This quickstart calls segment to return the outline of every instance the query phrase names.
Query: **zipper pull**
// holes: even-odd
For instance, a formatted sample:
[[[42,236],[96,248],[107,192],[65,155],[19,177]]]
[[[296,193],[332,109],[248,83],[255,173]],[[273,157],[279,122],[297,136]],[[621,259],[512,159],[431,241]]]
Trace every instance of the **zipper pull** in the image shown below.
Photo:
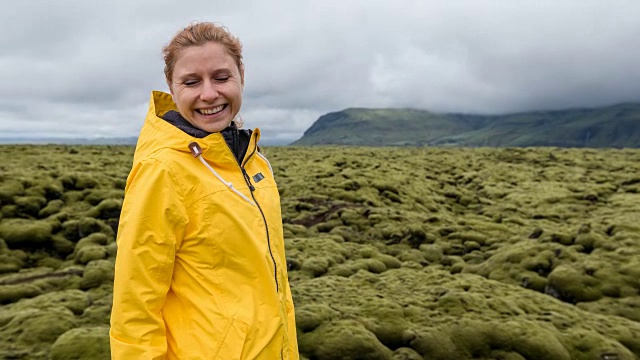
[[[242,172],[245,179],[245,180],[249,186],[250,191],[252,192],[256,189],[255,188],[251,183],[250,178],[247,173],[245,169],[242,166]]]

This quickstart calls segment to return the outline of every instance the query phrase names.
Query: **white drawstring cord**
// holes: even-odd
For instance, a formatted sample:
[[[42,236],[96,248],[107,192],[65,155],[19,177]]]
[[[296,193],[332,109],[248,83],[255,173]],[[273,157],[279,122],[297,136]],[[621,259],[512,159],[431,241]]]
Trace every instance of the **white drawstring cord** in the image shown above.
[[[251,205],[255,206],[256,204],[243,194],[235,188],[231,182],[226,181],[210,166],[202,156],[202,152],[198,144],[193,141],[189,146],[189,147],[193,155],[199,159],[201,163],[211,171],[216,177],[220,181],[232,191],[241,197],[245,200]]]
[[[252,205],[256,204],[235,188],[231,182],[226,182],[201,156],[198,156],[198,159],[225,185],[231,190],[240,196]]]
[[[263,155],[259,152],[257,152],[257,155],[267,162],[269,168],[272,175],[273,176],[274,174],[272,168],[268,159]]]

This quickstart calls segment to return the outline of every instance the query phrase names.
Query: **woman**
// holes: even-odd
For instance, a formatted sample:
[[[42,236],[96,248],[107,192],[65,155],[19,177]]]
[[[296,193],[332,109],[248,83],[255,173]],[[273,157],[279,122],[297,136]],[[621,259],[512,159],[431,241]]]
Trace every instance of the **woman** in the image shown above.
[[[298,359],[294,310],[287,276],[279,198],[271,167],[258,148],[259,130],[239,130],[234,122],[241,108],[244,76],[240,42],[224,28],[210,23],[196,23],[179,32],[164,49],[165,75],[171,94],[153,91],[145,123],[139,136],[131,172],[128,177],[117,241],[118,246],[110,336],[112,359]]]

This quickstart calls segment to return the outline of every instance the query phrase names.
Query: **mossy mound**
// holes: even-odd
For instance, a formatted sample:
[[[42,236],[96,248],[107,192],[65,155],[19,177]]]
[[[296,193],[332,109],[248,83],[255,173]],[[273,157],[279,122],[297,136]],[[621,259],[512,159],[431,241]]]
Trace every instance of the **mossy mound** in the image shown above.
[[[14,343],[28,348],[33,346],[37,349],[41,348],[42,344],[51,344],[62,334],[75,327],[76,321],[72,312],[66,308],[62,307],[51,307],[44,309],[30,309],[17,312],[13,318],[0,329],[0,337],[3,343],[10,344]]]
[[[0,309],[0,319],[9,319],[17,313],[21,311],[25,311],[31,309],[40,309],[52,307],[64,307],[70,310],[73,314],[77,315],[82,314],[85,309],[90,306],[91,301],[88,295],[84,292],[76,289],[68,290],[54,291],[29,299],[25,299],[10,305],[8,305]],[[4,323],[4,320],[0,320],[0,324]]]
[[[8,219],[0,221],[0,237],[3,238],[9,248],[15,249],[24,248],[37,248],[42,246],[46,246],[50,242],[53,228],[51,223],[45,221],[21,219]]]
[[[359,321],[349,320],[342,320],[334,323],[330,322],[321,325],[312,332],[305,334],[299,341],[299,346],[300,350],[312,358],[332,360],[345,360],[349,359],[360,360],[391,360],[392,351],[387,348],[369,331]]]
[[[86,175],[78,174],[68,174],[63,176],[59,179],[63,186],[67,190],[78,190],[91,189],[97,187],[98,183],[94,178]]]
[[[13,256],[10,254],[0,254],[0,274],[7,273],[16,272],[20,270],[24,266],[24,262],[20,258]]]
[[[15,303],[0,308],[0,350],[0,358],[11,358],[48,359],[50,355],[49,348],[59,337],[83,323],[81,316],[90,306],[92,301],[86,292],[78,290],[64,290],[60,291],[49,291],[39,296],[29,299],[23,299]],[[20,349],[29,351],[30,357],[18,356]],[[104,335],[101,340],[105,340]],[[86,344],[92,346],[95,344]]]
[[[80,249],[75,255],[75,263],[85,265],[95,260],[107,259],[108,253],[107,249],[103,246],[98,246],[92,245],[94,246],[86,246]]]
[[[99,288],[94,288],[89,292],[92,299],[91,304],[88,308],[85,309],[80,317],[80,326],[110,326],[110,316],[112,308],[113,297],[112,296],[112,286],[109,284],[104,284]]]
[[[125,191],[117,189],[93,189],[85,195],[83,200],[93,206],[99,205],[102,201],[109,199],[123,200]]]
[[[109,335],[109,327],[83,327],[70,330],[58,337],[51,347],[51,360],[107,360],[111,358],[110,352]]]
[[[64,205],[63,201],[59,199],[55,199],[48,202],[45,207],[41,209],[38,213],[38,217],[40,218],[44,218],[57,214],[61,210]]]
[[[100,219],[115,219],[119,218],[121,210],[122,204],[122,200],[112,199],[107,199],[102,201],[97,205],[87,212],[87,216]]]
[[[0,304],[8,304],[16,302],[22,299],[31,298],[52,292],[69,289],[79,289],[83,270],[84,269],[71,267],[54,271],[50,268],[35,268],[17,273],[5,274],[0,280]]]
[[[25,190],[22,182],[13,180],[3,181],[0,185],[0,203],[4,205],[5,204],[12,204],[15,197],[23,195]]]
[[[62,233],[65,238],[71,241],[76,242],[83,238],[95,233],[101,232],[111,238],[114,238],[114,232],[109,226],[100,220],[88,217],[77,220],[71,220],[67,221],[62,224]]]
[[[17,207],[18,214],[22,217],[32,217],[34,218],[39,216],[39,213],[43,207],[47,204],[47,199],[43,196],[22,196],[14,198],[14,203]]]
[[[84,270],[80,286],[84,290],[94,288],[106,283],[112,284],[114,277],[114,264],[112,261],[98,259],[88,262]]]

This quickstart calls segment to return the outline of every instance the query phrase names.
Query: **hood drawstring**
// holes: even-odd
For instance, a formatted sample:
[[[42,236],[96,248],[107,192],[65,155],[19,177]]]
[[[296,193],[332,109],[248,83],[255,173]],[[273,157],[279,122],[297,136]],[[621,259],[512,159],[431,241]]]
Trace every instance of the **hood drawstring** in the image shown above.
[[[199,159],[202,164],[206,167],[226,186],[232,191],[241,197],[253,206],[257,205],[243,194],[235,188],[231,182],[226,181],[210,166],[202,156],[202,150],[198,143],[194,142],[189,143],[189,148],[193,156]]]

